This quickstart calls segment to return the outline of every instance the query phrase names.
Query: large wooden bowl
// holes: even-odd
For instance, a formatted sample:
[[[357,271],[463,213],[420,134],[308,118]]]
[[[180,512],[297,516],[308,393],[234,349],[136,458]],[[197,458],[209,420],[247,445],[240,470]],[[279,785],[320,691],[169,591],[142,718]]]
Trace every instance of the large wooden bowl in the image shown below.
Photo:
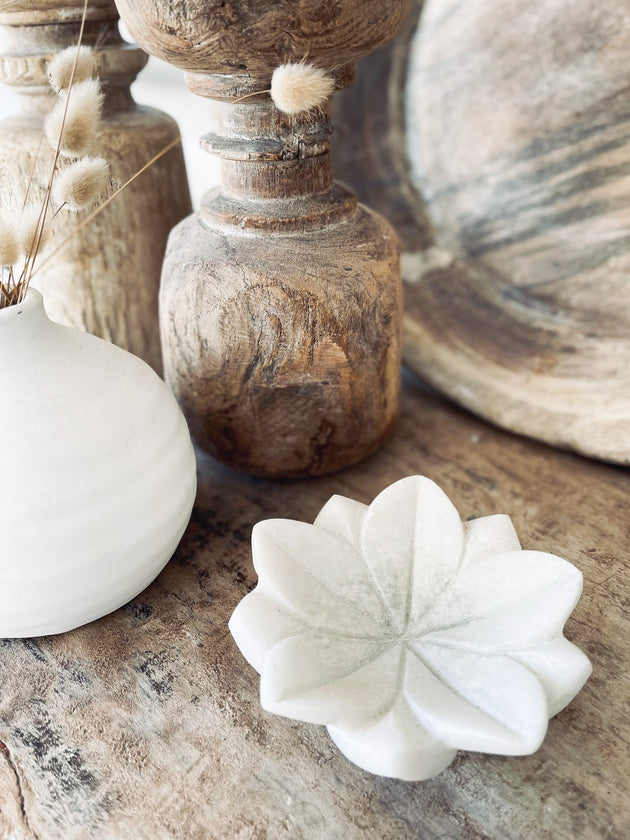
[[[599,458],[621,463],[630,463],[630,89],[628,85],[630,21],[625,0],[432,0],[417,2],[405,28],[393,43],[361,64],[357,83],[339,98],[336,121],[341,124],[339,175],[351,182],[362,198],[390,218],[404,243],[403,272],[407,279],[405,358],[427,381],[475,412],[507,428]]]

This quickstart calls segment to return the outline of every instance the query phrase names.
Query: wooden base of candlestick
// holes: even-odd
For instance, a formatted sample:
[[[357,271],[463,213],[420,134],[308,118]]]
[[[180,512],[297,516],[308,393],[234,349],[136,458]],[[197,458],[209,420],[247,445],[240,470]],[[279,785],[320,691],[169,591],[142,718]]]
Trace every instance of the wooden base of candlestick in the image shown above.
[[[277,148],[286,160],[269,161],[272,144],[257,141],[248,143],[250,159],[244,164],[233,160],[234,148],[216,137],[205,137],[205,148],[226,146],[223,186],[206,197],[202,211],[181,223],[171,234],[164,264],[160,306],[166,377],[186,414],[194,438],[209,452],[232,466],[258,475],[294,477],[326,473],[359,460],[378,448],[394,423],[398,405],[402,300],[396,236],[385,220],[358,204],[352,195],[331,181],[327,154],[289,158],[288,144]],[[282,127],[287,121],[268,102],[238,106],[244,123]],[[310,119],[303,121],[300,148],[317,146],[315,123]],[[247,190],[261,197],[256,201],[238,194],[244,180]],[[277,189],[280,182],[286,198],[261,198]],[[291,128],[300,135],[300,126],[294,122]]]
[[[161,0],[117,0],[121,16],[141,47],[185,70],[188,87],[196,94],[222,101],[215,131],[202,139],[202,147],[222,160],[221,187],[205,199],[201,213],[180,224],[171,235],[164,262],[160,306],[166,377],[186,413],[194,437],[205,449],[234,467],[265,476],[308,476],[333,471],[363,458],[379,446],[395,420],[398,405],[402,296],[396,235],[384,220],[357,204],[353,195],[332,180],[329,155],[331,131],[327,104],[288,115],[274,106],[269,95],[273,73],[282,64],[307,62],[328,75],[336,90],[351,82],[356,61],[392,36],[404,13],[405,0],[339,0],[335,2],[280,0],[227,0],[219,5],[196,0],[180,5]]]

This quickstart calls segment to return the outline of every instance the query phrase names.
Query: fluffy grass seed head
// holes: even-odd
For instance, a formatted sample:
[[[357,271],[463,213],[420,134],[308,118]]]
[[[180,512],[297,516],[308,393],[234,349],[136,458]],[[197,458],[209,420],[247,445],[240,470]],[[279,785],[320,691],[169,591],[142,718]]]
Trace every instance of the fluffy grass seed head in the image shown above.
[[[56,54],[48,66],[48,77],[51,85],[56,92],[60,93],[68,89],[72,80],[73,85],[92,78],[96,67],[96,63],[92,48],[83,45],[77,50],[76,46],[71,46]],[[73,77],[71,76],[76,58],[77,63]]]
[[[18,261],[20,254],[20,246],[18,233],[14,221],[3,214],[0,217],[0,266],[12,266]]]
[[[108,163],[102,158],[84,157],[71,164],[57,173],[53,186],[53,197],[57,203],[74,212],[89,208],[99,200],[105,192],[109,184],[110,172]]]
[[[21,255],[29,257],[39,241],[39,252],[46,246],[52,232],[52,226],[50,222],[46,223],[40,234],[39,228],[41,213],[41,206],[34,204],[28,204],[21,213],[17,227],[20,251]]]
[[[307,63],[302,62],[284,64],[277,67],[273,73],[271,83],[271,97],[274,103],[279,110],[291,115],[306,111],[316,107],[322,106],[334,90],[335,80],[323,70]]]
[[[70,91],[57,102],[45,121],[45,134],[52,148],[56,150],[63,124],[63,132],[60,145],[60,154],[65,157],[79,157],[87,151],[96,134],[102,110],[103,96],[99,80],[88,79],[72,85]]]

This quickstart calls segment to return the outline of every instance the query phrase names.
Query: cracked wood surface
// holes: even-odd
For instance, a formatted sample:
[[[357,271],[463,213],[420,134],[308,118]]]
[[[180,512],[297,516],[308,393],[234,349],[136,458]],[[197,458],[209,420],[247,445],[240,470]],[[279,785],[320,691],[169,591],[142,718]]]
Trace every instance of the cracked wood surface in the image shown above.
[[[630,715],[628,704],[628,566],[630,474],[621,468],[594,463],[503,433],[422,391],[414,379],[404,387],[401,421],[383,449],[359,466],[318,480],[274,482],[236,474],[200,455],[198,500],[190,526],[176,555],[154,584],[126,607],[93,624],[58,637],[0,642],[0,838],[15,840],[320,840],[476,840],[483,837],[504,840],[623,840],[629,833]],[[577,565],[585,575],[584,595],[567,625],[567,636],[583,648],[594,664],[593,676],[572,704],[550,722],[547,738],[536,755],[516,758],[460,753],[453,765],[432,781],[411,784],[371,776],[345,761],[322,729],[271,716],[259,708],[257,675],[244,661],[227,631],[227,620],[239,600],[255,583],[249,544],[251,528],[258,519],[280,516],[311,521],[332,493],[341,493],[367,503],[390,482],[420,472],[439,482],[465,518],[501,512],[511,515],[524,547],[555,552]]]
[[[258,476],[302,477],[323,474],[357,462],[374,451],[392,428],[398,406],[402,316],[402,295],[396,235],[376,213],[357,205],[353,196],[331,179],[328,104],[289,115],[276,108],[269,95],[270,79],[280,63],[306,60],[332,75],[340,88],[351,81],[356,60],[391,38],[405,13],[405,0],[224,0],[116,0],[124,23],[148,52],[186,70],[186,82],[192,92],[231,103],[214,110],[212,130],[202,138],[202,148],[221,157],[221,183],[203,197],[201,210],[172,229],[164,258],[159,304],[165,379],[180,402],[195,441],[214,457]]]

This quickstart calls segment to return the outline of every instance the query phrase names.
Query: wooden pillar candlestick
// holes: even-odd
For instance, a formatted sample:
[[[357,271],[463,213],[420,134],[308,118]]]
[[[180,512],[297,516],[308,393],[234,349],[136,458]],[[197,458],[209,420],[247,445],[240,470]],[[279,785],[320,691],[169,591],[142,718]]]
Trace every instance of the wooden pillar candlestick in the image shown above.
[[[35,276],[33,284],[43,292],[48,313],[56,321],[79,327],[128,349],[161,371],[161,356],[158,322],[158,290],[162,259],[169,230],[191,210],[182,151],[175,147],[118,196],[98,217],[82,230]],[[34,170],[32,190],[41,190],[50,175],[51,158],[42,152],[43,123],[54,99],[46,74],[47,62],[60,50],[77,43],[84,3],[72,4],[42,0],[35,5],[27,0],[8,0],[0,5],[0,81],[12,86],[21,96],[18,112],[0,121],[0,193],[7,194],[10,185],[21,193]],[[94,48],[98,75],[102,79],[105,98],[102,124],[90,153],[108,159],[114,181],[121,185],[178,135],[178,129],[172,118],[152,109],[137,107],[128,87],[147,62],[146,53],[122,40],[118,32],[118,13],[112,0],[89,0],[83,42]],[[66,237],[83,217],[60,213],[52,246]]]
[[[130,31],[144,48],[187,70],[188,88],[200,95],[230,102],[219,110],[216,130],[202,139],[204,148],[222,159],[222,185],[205,197],[200,213],[185,220],[172,232],[164,263],[160,307],[166,377],[185,411],[196,441],[228,464],[262,476],[299,476],[326,473],[359,460],[380,445],[396,418],[399,388],[401,293],[396,236],[384,220],[358,204],[352,194],[332,180],[329,156],[331,125],[325,108],[289,116],[276,109],[268,94],[273,70],[281,64],[305,59],[334,76],[337,88],[350,82],[355,61],[393,34],[402,15],[403,0],[368,0],[359,11],[356,2],[277,2],[252,4],[243,0],[227,0],[219,6],[190,1],[184,15],[177,3],[119,0],[119,10]]]

